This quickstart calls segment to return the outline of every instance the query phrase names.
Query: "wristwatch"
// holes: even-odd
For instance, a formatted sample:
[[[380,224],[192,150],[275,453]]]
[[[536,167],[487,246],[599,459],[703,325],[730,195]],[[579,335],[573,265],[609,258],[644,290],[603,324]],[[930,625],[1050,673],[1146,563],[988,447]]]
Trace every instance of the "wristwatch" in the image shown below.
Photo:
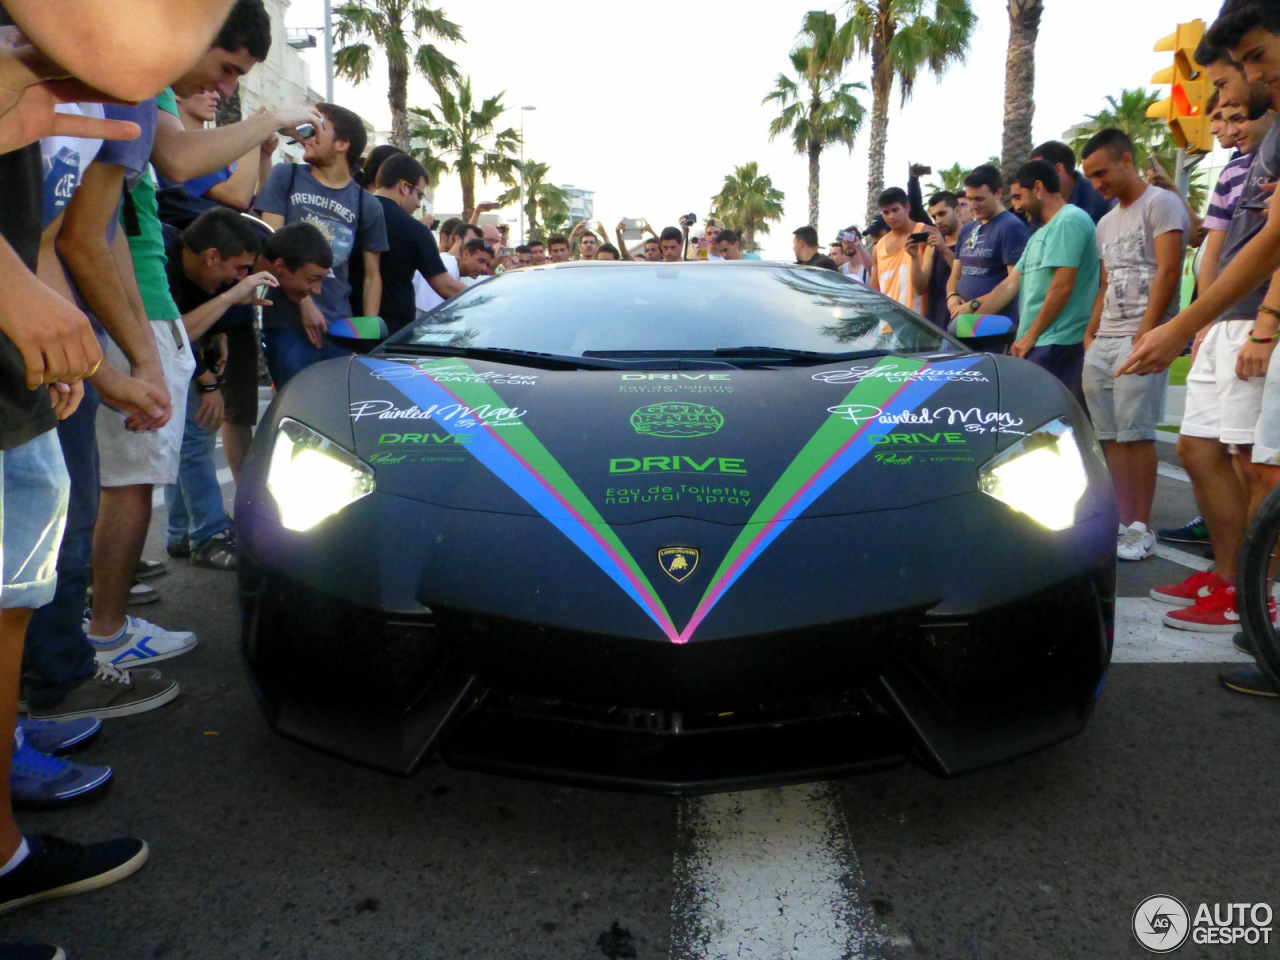
[[[977,312],[979,308],[981,300],[976,298],[969,302],[970,311]]]

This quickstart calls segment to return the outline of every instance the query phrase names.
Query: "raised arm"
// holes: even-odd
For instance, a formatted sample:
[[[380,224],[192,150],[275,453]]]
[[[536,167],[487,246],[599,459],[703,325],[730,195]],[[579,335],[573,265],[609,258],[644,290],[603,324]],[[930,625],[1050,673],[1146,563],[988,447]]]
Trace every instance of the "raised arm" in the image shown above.
[[[318,129],[324,125],[324,117],[313,106],[306,105],[257,114],[238,123],[212,128],[187,130],[177,117],[163,109],[159,111],[154,143],[151,158],[157,170],[168,179],[181,183],[222,169],[259,146],[276,132],[292,130],[299,124],[313,123]]]

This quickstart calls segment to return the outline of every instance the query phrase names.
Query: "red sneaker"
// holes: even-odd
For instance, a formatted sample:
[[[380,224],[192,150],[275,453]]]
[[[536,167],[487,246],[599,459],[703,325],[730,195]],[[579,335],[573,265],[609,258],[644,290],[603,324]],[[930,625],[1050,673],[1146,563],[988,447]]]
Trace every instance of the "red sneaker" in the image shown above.
[[[1200,632],[1223,633],[1234,633],[1240,630],[1240,618],[1237,608],[1236,590],[1232,585],[1213,591],[1190,607],[1169,612],[1163,618],[1164,625],[1172,628]],[[1274,623],[1276,615],[1275,599],[1268,600],[1269,616]]]
[[[1213,571],[1196,572],[1178,584],[1153,587],[1148,594],[1152,599],[1175,606],[1189,607],[1223,587],[1230,586]]]

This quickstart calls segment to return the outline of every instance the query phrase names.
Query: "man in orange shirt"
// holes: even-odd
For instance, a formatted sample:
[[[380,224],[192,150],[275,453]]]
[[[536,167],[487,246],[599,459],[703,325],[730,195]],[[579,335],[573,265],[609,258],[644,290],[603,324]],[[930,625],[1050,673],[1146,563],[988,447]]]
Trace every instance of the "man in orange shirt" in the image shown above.
[[[910,244],[910,235],[915,232],[925,232],[925,226],[912,222],[909,213],[909,201],[905,191],[897,187],[891,187],[882,192],[878,199],[881,214],[890,231],[876,243],[872,256],[873,264],[868,285],[918,313],[924,313],[926,291],[917,291],[912,280],[913,253],[919,257],[921,244]]]

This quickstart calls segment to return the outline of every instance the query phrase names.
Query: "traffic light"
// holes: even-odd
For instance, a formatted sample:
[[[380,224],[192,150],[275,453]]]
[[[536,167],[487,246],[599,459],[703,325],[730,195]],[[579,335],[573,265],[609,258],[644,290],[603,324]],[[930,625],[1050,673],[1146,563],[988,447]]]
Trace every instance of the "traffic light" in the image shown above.
[[[1208,77],[1194,58],[1194,52],[1205,34],[1205,24],[1201,19],[1177,25],[1175,32],[1157,41],[1154,47],[1155,52],[1173,52],[1173,65],[1153,74],[1152,83],[1171,85],[1170,96],[1151,105],[1146,113],[1149,118],[1167,121],[1176,144],[1190,152],[1207,153],[1213,148],[1206,107],[1213,91]]]

